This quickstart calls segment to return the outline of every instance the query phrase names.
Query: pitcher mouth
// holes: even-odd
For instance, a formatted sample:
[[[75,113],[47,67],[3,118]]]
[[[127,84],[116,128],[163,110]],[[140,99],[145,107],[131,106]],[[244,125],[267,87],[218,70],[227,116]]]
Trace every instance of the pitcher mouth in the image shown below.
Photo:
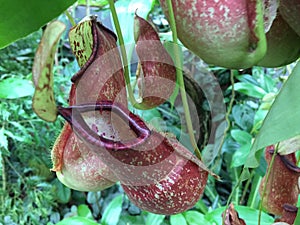
[[[96,103],[89,103],[77,105],[66,107],[58,106],[58,115],[61,115],[72,127],[75,133],[82,139],[88,142],[93,145],[110,150],[114,150],[114,151],[127,149],[131,149],[145,142],[151,134],[150,130],[141,118],[131,112],[120,104],[114,103],[111,101],[101,101]],[[134,139],[122,141],[109,139],[102,135],[98,135],[96,132],[91,129],[85,121],[81,113],[90,112],[94,112],[99,111],[100,113],[104,111],[113,112],[119,116],[124,122],[126,122],[136,135],[136,138]]]

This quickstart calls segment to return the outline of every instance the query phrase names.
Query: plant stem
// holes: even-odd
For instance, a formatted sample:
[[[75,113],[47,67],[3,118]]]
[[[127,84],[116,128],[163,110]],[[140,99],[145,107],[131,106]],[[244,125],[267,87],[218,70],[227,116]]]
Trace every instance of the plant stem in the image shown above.
[[[2,205],[2,209],[4,209],[5,203],[4,204],[5,200],[4,197],[6,193],[7,180],[6,179],[6,169],[5,164],[4,157],[1,153],[0,155],[1,157],[2,173],[2,187],[3,195],[1,197]]]
[[[86,16],[90,16],[90,0],[86,0]]]
[[[257,197],[259,194],[259,187],[262,179],[260,176],[257,178],[254,177],[254,180],[257,180],[257,184],[255,190],[255,191],[251,200],[250,208],[255,208],[254,203],[255,205],[255,201]]]
[[[297,162],[296,160],[296,165],[299,166],[300,160],[300,154],[298,152],[298,155],[296,151],[296,156]]]
[[[262,194],[261,199],[260,205],[259,207],[258,224],[259,225],[261,224],[262,207],[262,204],[265,196],[266,190],[267,185],[270,174],[273,168],[272,169],[278,150],[278,143],[275,147],[275,149],[271,159],[270,163],[268,167],[267,173],[265,179],[265,181]]]
[[[167,2],[169,13],[170,21],[170,25],[172,32],[172,36],[173,42],[175,45],[174,49],[174,53],[176,69],[176,73],[179,85],[179,87],[181,95],[182,102],[183,104],[185,117],[190,140],[195,152],[196,156],[201,160],[201,154],[199,149],[198,148],[197,143],[195,139],[193,126],[192,124],[190,112],[188,103],[187,98],[187,96],[185,88],[183,74],[181,68],[181,63],[180,56],[179,58],[180,53],[178,50],[178,41],[176,25],[173,9],[172,2],[171,0],[167,0]]]
[[[99,210],[100,208],[101,210],[100,198],[101,200],[101,192],[99,191],[100,192],[95,192],[96,204]]]
[[[227,112],[225,116],[225,119],[227,123],[227,126],[224,132],[222,140],[219,148],[219,152],[221,152],[221,149],[225,141],[227,133],[228,133],[231,127],[230,124],[230,119],[229,119],[233,106],[235,99],[234,81],[234,72],[235,71],[231,70],[230,75],[230,80],[232,88],[231,93],[231,97],[228,108]]]
[[[247,181],[244,187],[244,188],[241,198],[239,202],[239,204],[243,204],[244,201],[249,187],[252,181],[252,177],[253,178],[255,173],[254,170],[252,170],[250,176],[250,177]]]
[[[230,121],[229,117],[231,113],[233,106],[235,98],[234,81],[234,72],[232,69],[230,75],[230,80],[232,88],[231,94],[231,98],[225,118],[227,123],[227,126],[224,132],[222,140],[219,148],[219,152],[220,152],[225,141],[226,136],[229,131],[231,127],[230,125]],[[229,205],[234,193],[237,191],[240,185],[242,176],[240,176],[235,185],[228,199],[226,204],[225,211],[228,209]],[[224,213],[223,219],[222,222],[224,224],[226,214]],[[243,173],[244,169],[243,169],[241,174]]]
[[[235,190],[235,203],[238,204],[239,204],[239,195],[240,189],[239,191],[239,186],[237,186]],[[234,175],[237,183],[239,180],[237,168],[234,168]]]
[[[217,198],[217,197],[213,191],[210,187],[211,186],[206,185],[205,190],[206,191],[207,191],[210,196],[210,201],[213,202],[213,200]],[[221,206],[220,202],[216,203],[218,204],[218,207],[222,207]]]
[[[229,205],[234,193],[235,193],[240,185],[240,184],[242,180],[242,176],[240,176],[236,183],[236,184],[230,194],[227,201],[224,212],[226,212],[227,208],[228,210]],[[225,221],[226,213],[223,213],[222,220],[222,224],[224,225],[225,223]],[[244,168],[242,172],[241,174],[243,174]]]
[[[20,124],[26,123],[39,122],[45,122],[43,120],[39,119],[24,119],[26,120],[21,120],[17,122]],[[10,121],[7,123],[12,123]]]
[[[72,26],[76,26],[76,23],[74,19],[71,14],[70,14],[68,10],[65,10],[65,14],[69,20]]]
[[[121,53],[124,69],[124,75],[130,101],[132,105],[136,108],[141,108],[139,103],[135,100],[130,82],[130,75],[129,71],[127,55],[123,37],[120,25],[115,7],[113,0],[108,0],[113,19],[119,41]],[[187,122],[187,127],[191,142],[195,152],[196,156],[201,160],[201,154],[197,146],[194,135],[194,130],[193,130],[191,118],[188,106],[186,94],[184,86],[184,83],[182,71],[176,68],[176,72],[179,82],[181,93],[182,100],[185,113],[185,117]],[[177,34],[174,16],[171,1],[169,0],[168,4],[170,11],[173,16],[171,20],[171,27],[173,35],[173,42],[178,45],[177,40]],[[175,53],[176,65],[180,65],[180,61],[178,49],[175,47]]]
[[[225,118],[227,125],[226,129],[224,131],[222,139],[219,146],[218,152],[220,153],[226,139],[227,134],[229,131],[231,127],[230,124],[230,119],[229,119],[233,106],[235,99],[234,81],[234,72],[235,71],[231,70],[230,75],[230,80],[232,88],[231,93],[231,98],[229,104],[228,109],[226,113]],[[221,154],[217,157],[221,159]]]
[[[200,211],[201,212],[204,214],[208,213],[208,209],[206,205],[201,198],[197,203],[196,205],[197,207]]]
[[[108,0],[109,4],[112,15],[113,20],[117,34],[119,42],[122,60],[123,61],[124,73],[125,80],[127,88],[130,101],[132,105],[136,108],[141,108],[140,105],[135,99],[132,88],[130,82],[130,74],[129,69],[127,55],[124,40],[121,29],[117,14],[116,9],[114,4],[114,0]]]

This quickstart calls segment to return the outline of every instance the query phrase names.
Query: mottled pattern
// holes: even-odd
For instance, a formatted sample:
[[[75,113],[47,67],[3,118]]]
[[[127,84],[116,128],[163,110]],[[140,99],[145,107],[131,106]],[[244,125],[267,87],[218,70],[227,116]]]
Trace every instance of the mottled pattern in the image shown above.
[[[109,62],[103,63],[106,59],[103,55],[108,51],[116,47],[116,38],[114,34],[95,21],[94,17],[89,21],[85,21],[84,31],[73,27],[72,32],[77,31],[82,38],[77,42],[71,46],[77,58],[80,59],[79,63],[82,67],[75,77],[75,83],[72,85],[69,97],[69,104],[74,105],[87,102],[94,103],[99,99],[110,100],[114,101],[116,99],[121,104],[127,105],[124,76],[122,72],[120,59],[118,54],[111,57]],[[57,139],[52,151],[53,170],[57,172],[59,179],[68,186],[76,190],[89,191],[101,190],[112,185],[116,180],[114,175],[96,154],[77,138],[71,129],[69,125],[66,125]],[[88,124],[107,136],[119,139],[124,137],[115,133],[114,129],[111,125],[111,117],[110,113],[104,113],[101,114],[93,112],[89,117]],[[84,57],[80,58],[82,50],[91,44],[93,45],[91,55],[86,52]],[[117,66],[116,73],[111,73],[112,79],[105,71],[110,67],[114,67],[110,64]],[[131,137],[131,132],[127,126],[126,129],[122,128],[122,134]],[[93,62],[96,61],[102,61],[103,69]],[[72,37],[78,37],[73,32]],[[116,118],[114,125],[118,126],[116,120]],[[94,37],[91,43],[90,37]],[[111,81],[106,83],[107,78]],[[116,85],[112,88],[114,81]],[[83,23],[78,26],[82,27]]]
[[[266,185],[266,191],[262,204],[265,209],[270,213],[277,215],[282,215],[283,211],[283,204],[290,204],[295,205],[297,202],[299,191],[298,184],[298,180],[300,173],[290,170],[283,162],[279,155],[276,155],[267,184],[264,177],[261,183],[260,189],[260,193],[262,196],[264,185]],[[269,164],[273,155],[272,156],[271,151],[275,147],[271,146],[266,149],[265,156],[268,163]],[[295,165],[296,161],[295,154],[293,153],[285,156],[291,163]]]
[[[56,50],[57,44],[61,36],[64,31],[66,26],[62,22],[58,21],[54,21],[48,25],[46,29],[40,42],[39,46],[35,55],[34,62],[32,70],[33,80],[35,85],[35,89],[32,106],[34,111],[38,116],[44,120],[52,122],[56,120],[57,114],[56,103],[54,98],[53,83],[53,63]]]
[[[62,183],[71,188],[76,190],[83,191],[99,191],[107,188],[113,185],[117,180],[113,173],[108,168],[99,158],[95,153],[86,147],[74,134],[69,124],[65,124],[65,125],[60,135],[57,139],[54,147],[52,151],[52,159],[54,166],[52,170],[56,172],[58,178]]]
[[[67,185],[78,190],[96,190],[111,185],[115,180],[120,180],[128,197],[142,209],[161,214],[172,214],[181,212],[190,208],[197,202],[204,190],[209,172],[203,169],[202,163],[175,139],[167,135],[152,131],[150,137],[138,145],[122,148],[113,148],[99,147],[90,137],[84,138],[75,135],[75,127],[71,130],[69,125],[66,125],[54,146],[53,153],[54,168],[57,172],[59,179]],[[118,101],[118,107],[124,106],[122,110],[127,112],[127,101],[121,61],[116,46],[116,38],[110,31],[93,21],[92,25],[94,45],[92,54],[82,68],[74,77],[70,95],[70,105],[92,104],[102,101]],[[142,124],[130,124],[120,117],[120,112],[113,113],[100,110],[93,112],[83,110],[80,118],[84,118],[85,122],[82,128],[93,132],[94,137],[100,136],[109,138],[112,142],[132,140],[138,137],[138,133],[132,131]],[[154,53],[142,60],[146,63],[142,65],[146,70],[146,75],[159,77],[175,81],[175,73],[173,66],[168,68],[173,71],[171,76],[165,68],[165,64],[152,64],[153,61],[158,61],[160,56],[164,56],[165,52]],[[171,64],[171,58],[166,56],[160,62]],[[146,88],[160,89],[150,84],[146,79]],[[156,68],[149,75],[150,64]],[[169,95],[173,87],[169,86],[167,94]],[[129,118],[137,117],[128,113]],[[166,95],[161,98],[165,100]]]
[[[176,70],[173,62],[170,56],[160,41],[159,37],[157,33],[154,29],[147,21],[140,17],[135,16],[135,25],[136,51],[138,55],[142,68],[140,76],[138,82],[140,95],[142,99],[141,105],[146,109],[155,107],[161,104],[166,101],[170,97],[174,90],[176,82]]]
[[[252,66],[260,60],[264,55],[266,50],[265,45],[265,39],[262,8],[261,1],[257,0],[172,0],[174,13],[176,21],[178,36],[182,43],[206,62],[215,65],[231,68],[246,68]],[[165,13],[168,17],[168,12],[166,0],[160,0]]]
[[[139,207],[150,212],[169,215],[170,214],[174,214],[182,212],[194,206],[201,196],[204,190],[207,180],[208,173],[197,165],[191,161],[188,161],[177,155],[176,162],[166,176],[157,182],[146,185],[139,186],[127,185],[122,184],[124,190],[127,194],[130,200]]]
[[[70,105],[90,103],[94,104],[99,101],[103,101],[108,100],[116,102],[127,108],[127,100],[124,76],[123,73],[122,64],[116,42],[117,40],[115,34],[92,18],[90,28],[93,34],[93,50],[92,54],[77,74],[73,76],[74,86],[70,94]],[[104,136],[113,140],[123,140],[136,138],[131,129],[118,118],[113,115],[109,112],[100,113],[95,111],[83,115],[90,127],[94,126],[99,134]],[[75,50],[73,54],[77,54]]]
[[[89,31],[93,25],[92,20],[88,20],[82,22],[75,26],[70,29],[69,35],[69,39],[70,45],[78,63],[80,67],[84,66],[84,65],[88,60],[91,57],[93,49],[93,46],[95,46],[93,42],[93,33]]]
[[[104,148],[100,148],[86,141],[86,144],[97,153],[97,154],[113,171],[121,182],[126,184],[135,185],[143,185],[151,183],[155,183],[164,177],[172,168],[176,160],[176,155],[174,154],[174,150],[168,143],[166,138],[155,132],[152,132],[151,136],[141,145],[134,149],[128,149],[112,151],[105,150]]]
[[[127,105],[126,93],[125,84],[123,73],[122,64],[119,53],[116,43],[116,39],[114,34],[102,25],[97,22],[95,31],[98,45],[96,49],[95,56],[93,60],[86,69],[85,65],[78,73],[81,74],[80,79],[76,80],[76,104],[89,103],[95,103],[100,100],[111,100],[115,101],[120,102]]]

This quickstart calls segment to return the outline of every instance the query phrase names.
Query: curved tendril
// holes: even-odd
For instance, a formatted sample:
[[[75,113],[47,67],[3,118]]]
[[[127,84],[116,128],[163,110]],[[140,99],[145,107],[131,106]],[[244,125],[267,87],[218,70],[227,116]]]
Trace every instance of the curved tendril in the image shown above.
[[[66,121],[70,123],[74,130],[82,139],[87,141],[91,144],[95,145],[99,147],[103,147],[109,150],[118,150],[131,149],[143,143],[150,136],[151,132],[144,122],[137,116],[125,109],[121,106],[110,101],[105,101],[94,104],[89,104],[77,105],[64,108],[65,107],[58,107],[58,114],[62,116]],[[131,140],[123,141],[116,141],[108,139],[103,136],[99,135],[92,130],[87,124],[80,113],[89,112],[93,111],[111,111],[116,113],[123,121],[128,122],[129,126],[134,132],[137,136],[137,138]]]
[[[287,168],[293,171],[293,172],[300,173],[300,168],[297,166],[292,162],[284,155],[279,155],[281,160]]]
[[[299,210],[298,209],[296,206],[289,204],[284,204],[283,207],[286,211],[290,212],[295,213]]]
[[[292,162],[284,155],[282,155],[278,154],[278,155],[283,163],[286,167],[294,172],[299,173],[300,173],[300,168],[297,166]],[[270,155],[271,154],[274,154],[274,150],[269,150]]]

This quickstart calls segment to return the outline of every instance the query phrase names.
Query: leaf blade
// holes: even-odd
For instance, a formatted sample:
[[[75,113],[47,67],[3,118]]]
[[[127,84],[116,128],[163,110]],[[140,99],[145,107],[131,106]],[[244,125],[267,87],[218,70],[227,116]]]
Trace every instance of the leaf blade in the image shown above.
[[[235,84],[234,85],[234,90],[238,92],[242,93],[248,96],[261,99],[262,98],[268,93],[265,90],[258,86],[254,85],[250,83],[244,83],[240,82]]]
[[[300,134],[300,118],[299,114],[300,110],[300,100],[299,89],[298,85],[300,82],[300,62],[298,62],[288,79],[277,96],[270,110],[267,115],[257,136],[255,139],[246,163],[246,168],[253,168],[258,167],[259,163],[255,156],[256,152],[261,149],[267,146],[278,142],[295,136]]]
[[[165,217],[165,215],[154,214],[152,213],[148,213],[148,214],[145,225],[160,225],[163,221]]]
[[[118,222],[121,214],[122,208],[123,199],[123,195],[119,195],[115,197],[106,208],[101,219],[101,223],[102,223],[105,225],[117,225]]]
[[[15,99],[30,96],[33,94],[34,90],[33,86],[31,82],[31,81],[19,78],[11,77],[0,81],[0,99]]]
[[[0,30],[7,32],[2,32],[0,40],[0,49],[5,47],[14,41],[26,36],[31,33],[37,30],[45,24],[54,18],[58,16],[70,6],[76,2],[76,0],[50,0],[52,1],[44,0],[38,0],[40,1],[32,0],[21,1],[19,0],[12,0],[8,1],[4,0],[0,0]]]
[[[77,217],[72,217],[64,219],[56,224],[59,225],[71,225],[69,224],[76,225],[102,225],[91,220],[84,217],[75,216]]]
[[[184,216],[182,215],[184,214],[174,214],[176,215],[171,215],[170,217],[170,221],[171,225],[187,225],[187,223]]]

